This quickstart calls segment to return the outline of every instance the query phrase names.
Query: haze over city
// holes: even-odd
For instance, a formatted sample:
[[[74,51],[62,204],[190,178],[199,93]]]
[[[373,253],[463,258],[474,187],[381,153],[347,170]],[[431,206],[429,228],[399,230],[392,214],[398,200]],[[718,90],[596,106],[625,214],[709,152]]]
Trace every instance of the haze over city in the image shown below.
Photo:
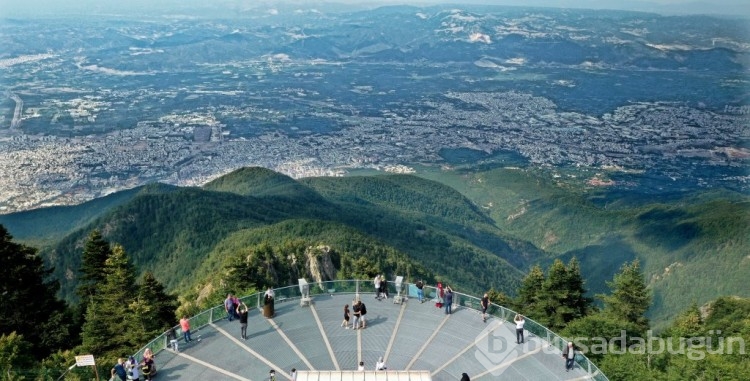
[[[150,12],[165,13],[187,11],[211,10],[215,12],[219,10],[227,11],[226,16],[241,9],[295,5],[309,7],[325,4],[342,4],[348,6],[351,10],[371,8],[386,5],[399,5],[404,4],[422,6],[438,4],[471,5],[481,4],[486,5],[563,8],[604,9],[652,12],[663,14],[709,14],[746,17],[750,16],[750,6],[746,1],[738,0],[699,1],[689,0],[645,0],[641,1],[591,0],[531,0],[527,1],[513,0],[459,0],[453,1],[427,0],[395,1],[387,0],[351,0],[309,1],[299,0],[277,1],[220,0],[216,1],[190,0],[179,1],[175,0],[150,1],[138,0],[124,2],[115,0],[78,0],[70,1],[38,0],[24,1],[0,0],[0,17],[57,16],[68,14],[90,15],[122,12],[146,15]]]

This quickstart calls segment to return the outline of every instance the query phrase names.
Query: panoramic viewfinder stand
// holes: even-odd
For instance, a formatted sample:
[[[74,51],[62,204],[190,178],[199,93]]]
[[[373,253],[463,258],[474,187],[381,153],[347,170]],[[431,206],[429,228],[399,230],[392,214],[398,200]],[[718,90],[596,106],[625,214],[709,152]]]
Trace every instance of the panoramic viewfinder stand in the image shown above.
[[[300,306],[310,305],[311,301],[310,295],[309,292],[309,283],[303,278],[299,278],[298,280],[299,288],[301,293]]]

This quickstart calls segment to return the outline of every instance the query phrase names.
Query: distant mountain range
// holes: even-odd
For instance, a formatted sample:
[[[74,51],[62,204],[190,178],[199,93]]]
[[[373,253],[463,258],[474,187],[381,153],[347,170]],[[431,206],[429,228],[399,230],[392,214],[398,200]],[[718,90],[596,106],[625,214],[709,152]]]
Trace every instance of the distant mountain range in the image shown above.
[[[366,9],[386,5],[407,4],[419,6],[443,4],[465,5],[460,2],[449,2],[437,0],[413,0],[409,1],[385,0],[358,1],[354,0],[316,1],[286,0],[261,1],[251,3],[228,0],[207,3],[199,0],[177,1],[170,0],[157,2],[136,0],[125,3],[112,0],[81,0],[74,2],[60,2],[49,0],[33,0],[24,2],[3,1],[2,5],[6,14],[13,17],[38,15],[63,14],[142,14],[146,11],[151,14],[181,14],[199,16],[221,16],[228,17],[252,11],[256,14],[258,9],[266,11],[273,9],[291,11],[301,9],[316,9],[328,11],[350,11],[358,9]],[[555,8],[604,9],[661,13],[662,14],[705,14],[750,17],[750,10],[745,1],[731,0],[706,1],[672,0],[646,1],[628,1],[566,0],[561,1],[541,0],[520,1],[516,0],[479,0],[469,2],[475,4]]]
[[[535,263],[549,264],[553,259],[578,257],[591,294],[608,291],[605,284],[624,261],[640,258],[656,298],[650,314],[658,328],[694,301],[700,304],[723,295],[750,296],[745,276],[750,272],[750,223],[750,197],[724,191],[666,195],[657,200],[595,188],[582,189],[532,170],[506,168],[474,172],[428,172],[424,178],[411,175],[391,175],[307,178],[300,181],[263,168],[242,168],[200,187],[181,187],[153,184],[117,193],[76,206],[45,208],[0,216],[0,221],[17,240],[42,248],[42,254],[55,269],[55,276],[61,280],[63,297],[73,299],[82,246],[91,230],[99,229],[108,241],[122,244],[140,272],[150,270],[173,291],[183,293],[203,287],[214,280],[226,258],[262,241],[278,245],[295,239],[328,246],[342,253],[350,251],[355,259],[365,257],[389,271],[407,271],[411,274],[389,274],[442,280],[463,291],[478,294],[492,287],[513,295],[526,271]],[[393,267],[368,256],[367,252],[399,252],[401,265]]]

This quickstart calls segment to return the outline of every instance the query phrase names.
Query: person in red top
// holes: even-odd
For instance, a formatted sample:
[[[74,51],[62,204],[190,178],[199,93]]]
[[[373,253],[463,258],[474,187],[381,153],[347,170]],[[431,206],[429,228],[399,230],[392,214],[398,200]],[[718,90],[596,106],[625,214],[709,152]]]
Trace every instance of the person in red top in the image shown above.
[[[191,335],[190,332],[190,322],[187,316],[183,316],[183,317],[180,321],[180,325],[183,332],[184,340],[187,343],[192,341]]]

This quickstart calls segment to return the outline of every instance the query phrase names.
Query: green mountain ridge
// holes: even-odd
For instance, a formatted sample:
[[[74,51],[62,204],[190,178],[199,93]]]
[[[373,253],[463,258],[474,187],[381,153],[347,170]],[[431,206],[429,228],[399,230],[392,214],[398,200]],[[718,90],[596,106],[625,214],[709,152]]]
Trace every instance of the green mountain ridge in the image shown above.
[[[657,330],[692,303],[703,303],[724,295],[750,296],[750,289],[744,279],[749,270],[750,204],[746,195],[723,191],[709,191],[651,199],[632,193],[586,186],[582,180],[553,177],[543,171],[506,168],[475,171],[425,169],[418,175],[385,175],[307,178],[299,180],[262,168],[242,168],[200,187],[185,188],[154,184],[72,207],[46,209],[0,216],[0,221],[14,236],[18,228],[27,242],[51,242],[41,251],[62,283],[61,295],[72,300],[82,245],[89,232],[98,228],[108,241],[123,244],[139,272],[151,271],[171,290],[188,295],[219,279],[229,259],[238,253],[264,245],[295,248],[325,245],[348,260],[336,262],[339,275],[353,274],[347,261],[365,261],[357,265],[365,274],[374,271],[414,271],[413,275],[450,283],[459,290],[477,294],[491,288],[514,295],[525,272],[536,262],[546,267],[555,259],[578,258],[590,295],[606,292],[606,283],[624,262],[639,258],[655,297],[649,314]],[[390,255],[389,262],[371,261],[372,250]],[[39,229],[35,237],[31,226]]]
[[[637,190],[628,192],[620,188],[596,187],[588,185],[586,180],[603,174],[585,170],[573,175],[545,169],[499,168],[481,171],[444,171],[426,174],[430,178],[439,178],[478,204],[484,206],[498,227],[507,234],[525,239],[548,253],[549,257],[541,261],[545,267],[557,256],[566,261],[573,256],[578,257],[590,294],[607,292],[605,283],[623,262],[639,258],[655,295],[649,314],[655,329],[662,329],[681,311],[694,303],[702,304],[724,295],[750,296],[750,289],[743,274],[750,273],[750,260],[747,249],[750,245],[750,198],[746,195],[722,189],[657,195],[639,194]]]

